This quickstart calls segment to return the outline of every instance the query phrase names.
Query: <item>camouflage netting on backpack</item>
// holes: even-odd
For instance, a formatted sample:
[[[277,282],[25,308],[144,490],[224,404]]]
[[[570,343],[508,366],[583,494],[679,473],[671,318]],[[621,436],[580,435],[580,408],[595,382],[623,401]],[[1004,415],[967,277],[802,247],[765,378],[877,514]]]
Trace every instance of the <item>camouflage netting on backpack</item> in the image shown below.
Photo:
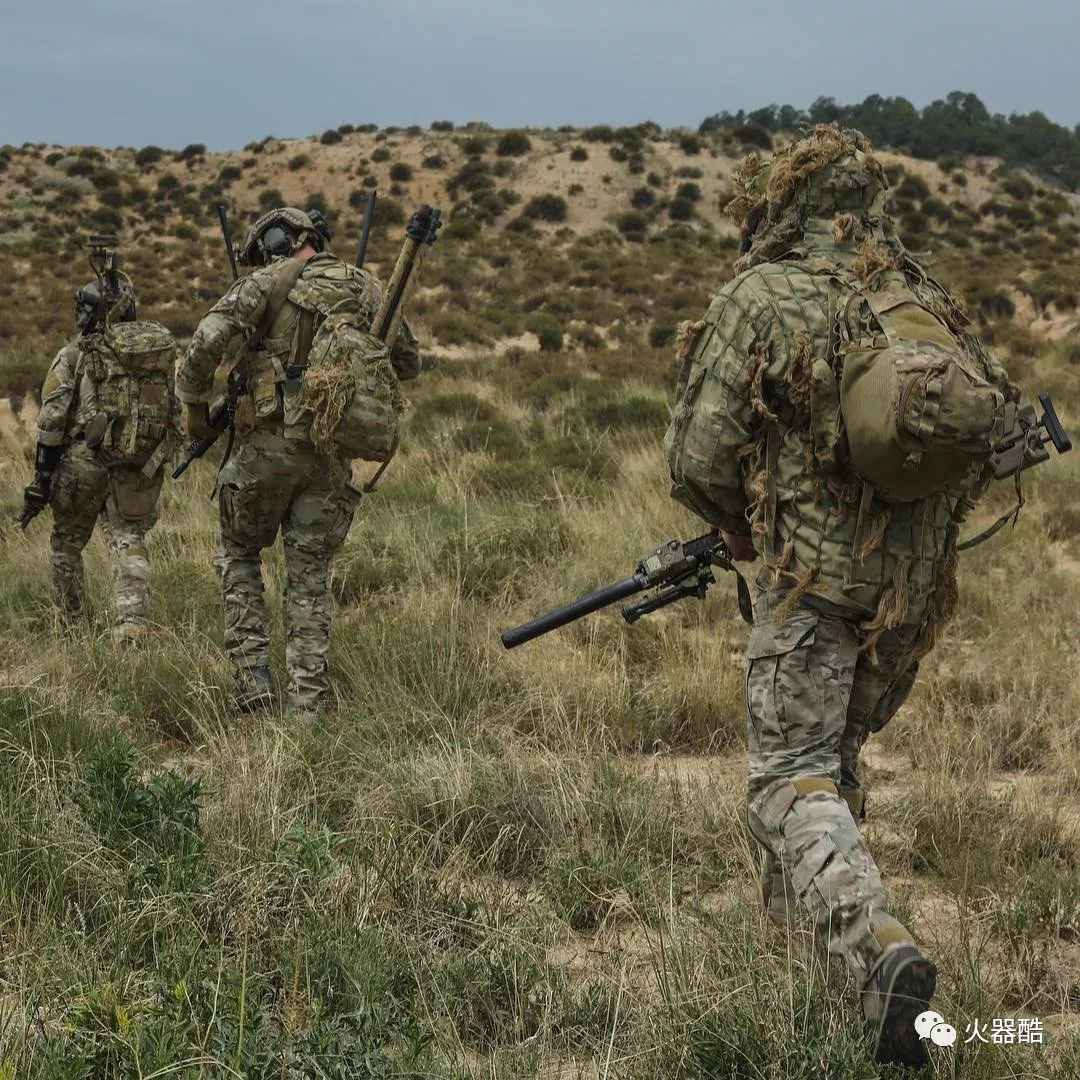
[[[86,426],[85,439],[108,463],[143,467],[164,440],[173,438],[177,414],[172,386],[178,345],[163,325],[148,320],[111,324],[106,331],[87,337],[83,344],[85,372],[94,389],[96,415]]]
[[[332,314],[322,322],[313,339],[308,366],[295,401],[296,409],[310,418],[310,439],[320,451],[345,460],[387,461],[396,450],[398,441],[398,419],[404,405],[387,346],[368,332],[366,321],[354,314]],[[298,416],[292,423],[302,422]]]

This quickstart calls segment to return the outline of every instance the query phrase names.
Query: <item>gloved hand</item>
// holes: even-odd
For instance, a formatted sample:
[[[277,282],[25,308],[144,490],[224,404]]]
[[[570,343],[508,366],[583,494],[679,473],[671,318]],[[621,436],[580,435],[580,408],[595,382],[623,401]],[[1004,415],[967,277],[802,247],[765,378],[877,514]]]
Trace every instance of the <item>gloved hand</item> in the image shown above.
[[[185,439],[199,442],[214,438],[217,433],[211,425],[209,419],[207,403],[184,403],[182,411],[182,425]]]
[[[37,472],[35,476],[33,482],[24,489],[23,509],[18,519],[19,526],[24,529],[28,526],[29,522],[47,506],[49,501],[52,473]]]

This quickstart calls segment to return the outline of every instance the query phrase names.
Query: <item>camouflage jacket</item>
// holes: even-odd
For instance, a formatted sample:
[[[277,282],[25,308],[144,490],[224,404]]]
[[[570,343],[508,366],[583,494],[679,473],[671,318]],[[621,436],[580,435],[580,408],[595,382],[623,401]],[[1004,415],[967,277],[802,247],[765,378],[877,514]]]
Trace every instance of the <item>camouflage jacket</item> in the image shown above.
[[[828,222],[809,222],[803,241],[780,258],[751,265],[718,292],[702,321],[692,326],[684,352],[674,417],[664,442],[673,480],[672,496],[713,525],[752,538],[764,564],[758,585],[792,591],[836,606],[872,632],[904,623],[923,624],[929,642],[955,592],[955,544],[959,523],[984,489],[947,492],[916,502],[884,502],[849,469],[823,470],[816,459],[808,415],[811,366],[815,357],[828,357],[831,346],[828,276],[852,274],[856,256],[850,245],[835,242]]]
[[[238,280],[201,321],[195,332],[177,374],[177,395],[183,403],[205,403],[213,397],[214,372],[225,359],[242,358],[245,340],[265,321],[274,286],[286,260],[278,259]],[[272,320],[259,348],[249,357],[248,392],[238,411],[238,426],[243,427],[245,406],[251,423],[261,428],[280,429],[284,415],[282,393],[286,368],[295,361],[302,346],[299,340],[302,309],[290,299],[284,302]],[[370,318],[375,317],[381,298],[381,288],[372,274],[348,265],[331,253],[321,253],[306,261],[298,285],[319,275],[362,281],[361,304]],[[391,360],[399,379],[414,378],[422,370],[417,341],[404,322],[391,349]]]

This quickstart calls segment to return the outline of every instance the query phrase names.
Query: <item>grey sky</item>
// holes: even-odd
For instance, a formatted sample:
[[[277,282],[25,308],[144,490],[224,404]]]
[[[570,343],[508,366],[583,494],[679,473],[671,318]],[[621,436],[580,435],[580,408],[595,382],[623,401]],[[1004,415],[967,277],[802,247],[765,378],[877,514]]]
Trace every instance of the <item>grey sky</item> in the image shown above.
[[[1071,127],[1080,121],[1080,4],[1075,0],[778,0],[532,0],[392,0],[376,4],[353,0],[4,0],[4,55],[0,67],[0,143],[45,142],[177,147],[199,141],[214,149],[236,148],[263,135],[303,136],[345,123],[426,124],[436,119],[485,120],[499,127],[655,120],[665,126],[696,125],[709,113],[776,102],[805,106],[820,94],[855,102],[870,93],[905,96],[920,106],[954,89],[973,90],[996,112],[1040,110]]]

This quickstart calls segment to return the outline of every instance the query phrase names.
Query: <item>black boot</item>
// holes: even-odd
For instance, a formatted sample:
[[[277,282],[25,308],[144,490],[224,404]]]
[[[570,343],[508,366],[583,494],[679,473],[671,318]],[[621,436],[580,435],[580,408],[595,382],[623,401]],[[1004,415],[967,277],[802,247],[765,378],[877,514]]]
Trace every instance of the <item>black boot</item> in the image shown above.
[[[915,1019],[928,1008],[936,986],[936,968],[914,945],[904,944],[886,953],[862,990],[862,1003],[872,1041],[874,1058],[879,1063],[897,1063],[921,1069],[930,1062],[926,1047],[915,1028]]]
[[[275,700],[269,669],[265,667],[254,667],[237,670],[233,702],[236,712],[244,714],[265,710],[273,707]]]

